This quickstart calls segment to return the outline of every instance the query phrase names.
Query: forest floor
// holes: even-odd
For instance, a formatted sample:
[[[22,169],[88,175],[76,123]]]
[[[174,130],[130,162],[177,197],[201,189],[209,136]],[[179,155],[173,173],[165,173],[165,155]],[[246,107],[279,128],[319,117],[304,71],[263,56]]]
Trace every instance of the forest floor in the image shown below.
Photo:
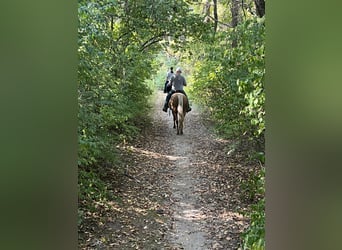
[[[165,96],[162,92],[158,92],[152,108],[151,119],[145,126],[140,137],[133,142],[118,147],[122,160],[122,173],[108,174],[108,181],[116,198],[98,206],[98,210],[88,216],[80,230],[79,239],[79,249],[192,249],[241,249],[241,234],[248,225],[248,220],[243,213],[249,210],[250,202],[245,199],[241,185],[242,181],[247,179],[255,168],[254,164],[249,164],[244,153],[235,147],[233,141],[218,139],[212,131],[210,123],[203,115],[197,106],[193,105],[192,110],[185,117],[184,135],[177,135],[173,126],[172,115],[161,111]]]

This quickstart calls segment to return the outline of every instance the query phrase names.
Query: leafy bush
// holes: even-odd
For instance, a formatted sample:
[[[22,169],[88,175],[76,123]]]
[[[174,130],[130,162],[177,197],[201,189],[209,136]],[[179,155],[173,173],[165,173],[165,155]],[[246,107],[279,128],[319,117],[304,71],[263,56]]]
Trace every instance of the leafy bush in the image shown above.
[[[235,31],[228,30],[216,34],[214,38],[209,39],[207,44],[196,46],[198,56],[193,59],[193,76],[192,80],[193,84],[191,90],[197,101],[203,104],[209,108],[220,132],[229,136],[240,136],[247,133],[254,137],[262,137],[265,129],[265,114],[264,105],[265,101],[264,82],[265,69],[264,54],[264,47],[265,27],[264,22],[254,18],[250,18],[236,27]],[[236,47],[231,47],[231,41],[235,38],[238,42]]]
[[[256,203],[251,206],[251,211],[247,215],[250,219],[250,224],[247,230],[242,234],[243,240],[243,249],[253,249],[258,250],[265,249],[265,168],[262,166],[261,170],[255,173],[253,172],[248,180],[242,183],[242,187],[244,191],[245,198],[246,198]]]
[[[85,211],[92,211],[92,212],[96,211],[96,205],[95,207],[96,202],[101,202],[101,203],[105,202],[109,198],[111,198],[109,194],[107,185],[103,182],[98,174],[92,171],[81,170],[79,170],[78,183],[79,202],[78,215],[78,225],[80,226],[83,221]]]
[[[80,170],[79,173],[79,185],[78,183],[79,191],[79,199],[84,201],[87,202],[91,202],[95,200],[98,201],[103,201],[107,199],[108,197],[107,187],[106,185],[96,173],[91,171],[89,172],[84,170]],[[92,205],[88,207],[93,207]]]
[[[261,198],[264,197],[265,191],[265,168],[263,167],[262,166],[261,170],[252,172],[248,180],[244,180],[241,185],[242,189],[244,190],[243,194],[243,198],[248,200],[249,201],[253,202],[257,201]]]
[[[249,214],[251,221],[249,228],[244,232],[243,237],[244,242],[243,243],[243,249],[260,250],[266,249],[265,248],[265,198],[264,198],[260,200],[259,199],[258,203],[252,206],[252,212]]]

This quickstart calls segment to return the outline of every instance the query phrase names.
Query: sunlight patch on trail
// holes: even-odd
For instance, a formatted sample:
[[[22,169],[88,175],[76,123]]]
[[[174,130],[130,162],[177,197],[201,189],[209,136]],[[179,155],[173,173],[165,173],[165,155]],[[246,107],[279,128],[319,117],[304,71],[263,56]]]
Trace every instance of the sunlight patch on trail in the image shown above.
[[[133,152],[136,152],[144,155],[149,156],[156,159],[161,158],[165,158],[169,160],[174,161],[186,159],[186,157],[170,155],[161,154],[159,153],[147,150],[146,150],[132,146],[130,146],[129,149],[130,150]]]

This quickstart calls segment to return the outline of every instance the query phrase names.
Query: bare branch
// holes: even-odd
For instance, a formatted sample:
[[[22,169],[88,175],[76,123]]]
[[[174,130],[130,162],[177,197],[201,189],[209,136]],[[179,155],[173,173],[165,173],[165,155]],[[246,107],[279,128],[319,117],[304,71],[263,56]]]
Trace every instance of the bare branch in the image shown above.
[[[140,51],[144,51],[145,49],[158,42],[163,40],[163,38],[167,35],[169,34],[163,33],[161,34],[160,34],[151,38],[145,42],[141,45]]]
[[[232,25],[230,24],[224,23],[218,20],[216,21],[221,25],[225,26],[229,28],[232,28]],[[211,16],[205,16],[213,20],[214,22],[215,20],[215,18]]]
[[[246,19],[246,15],[244,5],[244,0],[242,0],[242,8],[244,16],[245,20]]]

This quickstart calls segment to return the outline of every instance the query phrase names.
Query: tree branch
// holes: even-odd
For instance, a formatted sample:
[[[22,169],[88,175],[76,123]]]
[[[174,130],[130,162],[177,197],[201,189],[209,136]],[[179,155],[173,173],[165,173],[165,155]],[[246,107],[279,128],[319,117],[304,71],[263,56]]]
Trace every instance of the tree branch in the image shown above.
[[[244,0],[242,0],[242,8],[244,16],[245,20],[246,19],[246,15],[244,5]]]
[[[163,37],[169,34],[164,33],[159,35],[158,35],[151,38],[145,42],[141,45],[140,51],[144,51],[147,48],[156,43],[160,41],[162,41]]]
[[[232,28],[232,25],[230,24],[224,23],[218,20],[217,21],[218,23],[222,25],[227,27]],[[216,21],[215,18],[209,15],[207,17],[213,20],[214,21]]]

